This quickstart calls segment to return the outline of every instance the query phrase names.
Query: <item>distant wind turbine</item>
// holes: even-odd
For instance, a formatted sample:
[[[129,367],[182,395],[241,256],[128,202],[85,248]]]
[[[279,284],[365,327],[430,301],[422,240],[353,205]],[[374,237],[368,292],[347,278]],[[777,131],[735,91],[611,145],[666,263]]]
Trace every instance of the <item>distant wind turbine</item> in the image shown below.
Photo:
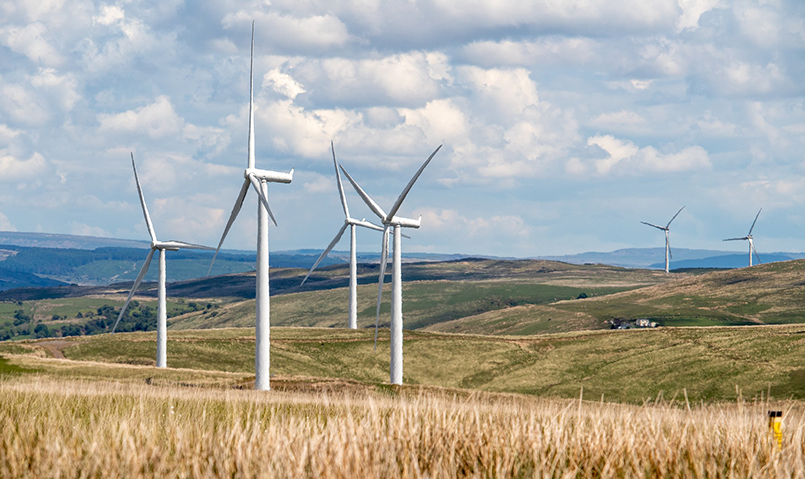
[[[749,243],[749,267],[753,266],[753,252],[757,259],[759,264],[761,264],[761,261],[754,247],[753,240],[752,232],[754,228],[762,208],[758,212],[752,224],[748,233],[745,237],[735,238],[729,238],[722,241],[730,241],[747,240]]]
[[[344,223],[338,232],[335,237],[315,262],[301,284],[303,285],[319,264],[335,246],[339,242],[347,227],[350,227],[350,270],[349,293],[349,312],[348,325],[350,329],[357,329],[357,269],[356,246],[356,227],[361,226],[370,229],[384,232],[384,228],[373,224],[364,220],[358,220],[350,217],[349,210],[345,196],[334,148],[332,141],[331,147],[339,194],[345,217]]]
[[[641,223],[645,224],[664,231],[665,235],[665,272],[669,274],[669,262],[672,257],[669,240],[669,229],[670,225],[674,219],[678,216],[685,206],[683,206],[671,219],[664,227],[641,221]]]
[[[166,250],[176,251],[181,248],[192,249],[212,250],[214,248],[177,241],[158,241],[146,204],[132,153],[131,157],[135,180],[147,228],[152,241],[151,248],[127,298],[112,329],[112,333],[114,333],[126,310],[134,294],[148,270],[155,251],[159,251],[158,300],[157,323],[157,346],[156,365],[160,368],[166,368],[166,346],[167,342],[166,319],[166,261],[165,254]]]
[[[270,217],[276,227],[277,223],[270,209],[267,197],[267,182],[284,183],[291,183],[294,169],[287,173],[256,169],[255,162],[253,85],[254,21],[252,26],[249,117],[248,162],[244,175],[244,181],[211,263],[209,273],[224,241],[244,202],[250,186],[257,192],[258,203],[257,262],[256,287],[256,342],[255,365],[256,375],[255,390],[270,390],[270,322],[268,221]]]
[[[388,258],[388,245],[389,229],[394,228],[393,251],[392,291],[391,306],[390,345],[391,352],[390,365],[390,383],[401,385],[403,378],[403,326],[402,303],[401,252],[401,227],[419,228],[421,223],[421,215],[417,220],[395,216],[410,190],[425,168],[442,146],[441,144],[427,159],[412,178],[399,196],[389,212],[385,213],[380,207],[355,181],[341,165],[341,169],[357,192],[367,205],[380,219],[385,227],[381,247],[381,265],[378,286],[378,295],[375,340],[376,347],[380,308],[382,297],[382,290]]]

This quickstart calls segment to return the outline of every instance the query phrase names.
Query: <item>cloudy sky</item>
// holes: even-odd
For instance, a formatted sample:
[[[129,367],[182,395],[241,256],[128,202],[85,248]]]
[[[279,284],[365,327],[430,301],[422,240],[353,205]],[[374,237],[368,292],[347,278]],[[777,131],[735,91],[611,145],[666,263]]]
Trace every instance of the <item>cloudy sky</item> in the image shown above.
[[[424,0],[303,0],[184,2],[180,0],[96,2],[83,0],[0,0],[0,229],[147,239],[129,161],[129,151],[135,154],[158,236],[215,245],[239,190],[246,161],[250,24],[256,22],[255,86],[257,166],[282,171],[296,168],[293,184],[270,186],[270,201],[280,226],[271,230],[271,250],[325,247],[342,223],[329,148],[332,139],[340,162],[386,210],[418,167],[438,145],[444,144],[403,205],[400,215],[423,218],[421,230],[412,232],[405,251],[531,256],[663,245],[662,233],[640,224],[641,220],[663,224],[685,204],[671,231],[674,247],[743,250],[744,244],[721,242],[722,238],[745,235],[758,209],[764,207],[755,231],[759,252],[805,250],[805,4],[799,0]],[[255,248],[256,202],[252,192],[226,244],[227,248]],[[359,249],[379,250],[379,234],[361,231]],[[348,188],[353,216],[371,218],[372,214]]]

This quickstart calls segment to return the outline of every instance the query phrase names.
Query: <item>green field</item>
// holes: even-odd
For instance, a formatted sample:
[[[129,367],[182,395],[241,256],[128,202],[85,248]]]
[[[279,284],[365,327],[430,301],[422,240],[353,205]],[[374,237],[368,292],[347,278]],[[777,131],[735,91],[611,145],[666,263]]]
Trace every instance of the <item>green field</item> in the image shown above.
[[[704,328],[669,328],[642,330],[580,332],[524,337],[450,335],[406,330],[404,383],[408,384],[562,397],[578,397],[581,388],[586,399],[637,403],[659,396],[680,398],[686,392],[691,401],[735,400],[739,394],[750,398],[770,390],[774,397],[805,399],[805,329],[801,326],[775,326]],[[18,366],[46,371],[50,368],[78,368],[86,372],[66,374],[71,377],[116,376],[115,366],[140,379],[166,373],[180,379],[185,370],[189,379],[203,371],[219,374],[234,374],[232,384],[240,383],[254,372],[254,330],[249,328],[169,332],[168,363],[175,370],[159,371],[154,367],[155,333],[131,333],[85,337],[56,344],[70,361],[38,359],[51,354],[46,342],[0,343],[0,352]],[[370,385],[388,382],[388,330],[381,330],[377,351],[373,351],[373,331],[326,328],[272,328],[271,371],[278,379],[299,377],[350,380]],[[93,367],[103,373],[90,373]]]

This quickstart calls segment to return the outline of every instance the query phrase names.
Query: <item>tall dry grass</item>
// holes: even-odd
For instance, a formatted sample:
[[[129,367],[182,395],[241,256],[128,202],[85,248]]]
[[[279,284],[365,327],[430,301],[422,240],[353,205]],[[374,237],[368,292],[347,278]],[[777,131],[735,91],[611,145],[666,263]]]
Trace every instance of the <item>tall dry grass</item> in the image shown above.
[[[339,395],[185,389],[110,383],[93,383],[25,377],[0,383],[0,476],[9,477],[321,477],[326,478],[389,477],[805,477],[802,407],[799,403],[784,404],[784,447],[776,452],[768,435],[764,402],[697,406],[690,410],[676,405],[633,406],[487,395],[458,398],[436,393],[391,397],[360,393]]]

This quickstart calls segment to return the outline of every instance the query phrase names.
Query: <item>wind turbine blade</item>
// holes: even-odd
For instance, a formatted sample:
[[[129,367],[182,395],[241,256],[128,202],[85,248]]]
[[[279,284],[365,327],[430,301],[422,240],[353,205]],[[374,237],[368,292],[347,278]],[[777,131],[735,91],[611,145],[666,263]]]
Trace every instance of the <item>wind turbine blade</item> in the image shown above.
[[[318,258],[311,268],[310,270],[303,280],[300,286],[304,284],[308,278],[323,259],[334,247],[339,241],[343,235],[346,229],[349,225],[345,223],[338,232],[336,236]]]
[[[260,200],[265,207],[271,219],[275,226],[278,226],[274,216],[271,210],[267,199],[264,194],[262,190],[261,183],[253,176],[249,174],[249,180],[257,193]]]
[[[335,155],[333,142],[331,140],[331,147],[333,158],[336,175],[337,180],[337,184],[341,202],[346,218],[350,217],[347,203],[339,170],[338,169],[338,164],[336,160],[336,155]]]
[[[754,220],[747,236],[750,236],[756,223],[760,213],[762,211],[762,207],[758,212],[755,219]]]
[[[355,181],[343,167],[344,166],[339,165],[341,170],[346,176],[356,191],[359,195],[364,201],[371,210],[384,222],[388,217],[379,205],[373,200],[369,196]]]
[[[668,243],[668,247],[669,259],[673,259],[672,250],[670,246],[670,243]]]
[[[729,241],[744,240],[748,240],[748,238],[746,237],[742,237],[740,238],[732,238],[722,240],[724,241]]]
[[[216,251],[208,270],[207,277],[209,275],[214,264],[216,258],[225,239],[225,238],[243,205],[250,183],[248,179],[246,179],[243,184],[223,233],[216,249]]]
[[[216,249],[211,247],[200,245],[179,241],[174,240],[170,240],[165,242],[161,242],[160,245],[165,245],[173,247],[177,247],[183,249],[191,249],[208,250],[212,250]]]
[[[393,218],[396,214],[405,198],[410,191],[412,187],[422,173],[425,168],[440,149],[443,145],[439,145],[436,149],[428,158],[419,169],[416,173],[411,179],[394,204],[388,214],[388,218]]]
[[[131,155],[132,165],[134,172],[135,179],[138,192],[147,228],[152,241],[157,241],[154,228],[148,211],[141,186],[139,180],[138,175],[132,151]]]
[[[758,261],[758,264],[762,264],[762,263],[757,252],[755,248],[753,246],[753,250]]]
[[[384,229],[381,250],[381,263],[380,274],[378,282],[378,291],[377,308],[375,333],[374,350],[376,351],[377,340],[379,325],[379,317],[382,298],[382,292],[385,276],[385,272],[388,259],[388,250],[389,228],[387,225]]]
[[[255,168],[255,154],[254,123],[253,96],[253,68],[254,46],[254,22],[253,20],[252,27],[250,63],[250,92],[249,115],[248,155],[248,168]]]
[[[349,219],[350,223],[359,226],[378,231],[383,231],[384,229],[383,227],[364,220],[360,220]]]
[[[640,222],[643,224],[648,225],[653,227],[664,231],[666,228],[649,223],[642,221]]]
[[[148,270],[153,256],[156,249],[151,249],[142,267],[140,272],[137,277],[129,294],[120,312],[117,320],[113,326],[112,333],[114,333],[117,326],[121,320],[134,294]]]
[[[673,220],[679,215],[684,208],[685,206],[679,209],[679,210],[671,219],[666,226],[666,228],[668,228]]]

